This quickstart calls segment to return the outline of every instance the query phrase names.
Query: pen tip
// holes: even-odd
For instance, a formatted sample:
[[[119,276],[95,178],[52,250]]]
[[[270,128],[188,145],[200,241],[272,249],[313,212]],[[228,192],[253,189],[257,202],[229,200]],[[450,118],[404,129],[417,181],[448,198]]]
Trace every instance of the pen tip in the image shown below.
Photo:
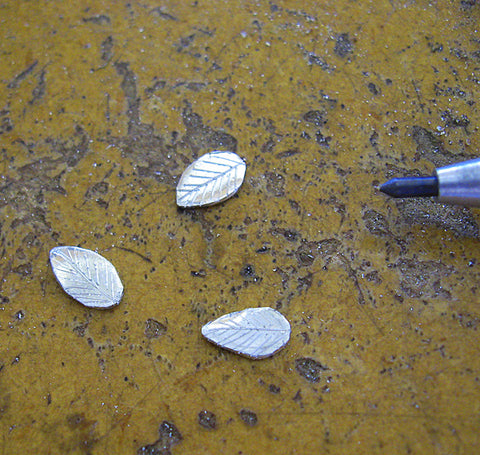
[[[399,179],[391,179],[380,186],[379,189],[380,191],[389,196],[396,197],[396,187],[398,186],[395,181]]]
[[[438,181],[436,177],[408,177],[406,178],[393,178],[379,187],[380,191],[394,198],[417,197],[421,197],[438,196]]]

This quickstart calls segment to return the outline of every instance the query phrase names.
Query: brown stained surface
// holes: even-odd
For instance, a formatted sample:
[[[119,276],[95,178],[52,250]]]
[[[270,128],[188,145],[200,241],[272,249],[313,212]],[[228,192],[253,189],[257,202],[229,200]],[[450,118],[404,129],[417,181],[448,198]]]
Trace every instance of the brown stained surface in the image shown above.
[[[303,1],[273,2],[85,1],[0,1],[0,176],[1,275],[0,350],[0,454],[137,454],[478,453],[480,418],[480,274],[479,211],[439,205],[431,201],[393,201],[377,191],[378,184],[393,176],[431,174],[435,166],[478,156],[480,148],[480,32],[480,5],[475,1]],[[200,326],[227,312],[265,304],[280,310],[292,324],[292,339],[285,349],[269,360],[252,361],[224,351],[201,339]],[[126,289],[121,305],[109,311],[88,310],[63,293],[48,264],[49,249],[64,244],[96,249],[116,266]],[[247,162],[247,177],[237,196],[220,205],[204,209],[177,210],[174,189],[183,169],[197,156],[215,149],[236,150]]]

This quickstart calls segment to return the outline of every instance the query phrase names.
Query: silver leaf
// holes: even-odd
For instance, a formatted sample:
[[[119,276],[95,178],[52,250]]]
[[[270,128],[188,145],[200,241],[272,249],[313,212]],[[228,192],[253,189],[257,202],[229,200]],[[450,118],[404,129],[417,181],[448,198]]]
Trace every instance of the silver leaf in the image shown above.
[[[243,182],[246,170],[246,164],[238,155],[232,152],[224,151],[213,151],[202,156],[188,166],[183,173],[177,186],[176,195],[177,205],[183,207],[190,207],[210,205],[224,201],[236,193]]]
[[[61,246],[53,248],[50,252],[50,260],[54,274],[66,293],[87,307],[100,308],[109,308],[119,303],[123,294],[123,286],[116,270],[112,264],[106,259],[100,255],[90,250],[71,246]]]
[[[210,342],[244,356],[255,359],[261,359],[271,356],[285,346],[289,341],[291,330],[289,322],[280,312],[268,307],[251,308],[228,314],[208,323],[202,327],[202,333]]]

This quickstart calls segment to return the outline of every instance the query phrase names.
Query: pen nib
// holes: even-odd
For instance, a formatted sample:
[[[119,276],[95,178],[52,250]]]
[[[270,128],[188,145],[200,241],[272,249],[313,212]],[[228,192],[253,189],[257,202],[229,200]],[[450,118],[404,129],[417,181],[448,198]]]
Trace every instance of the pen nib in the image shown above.
[[[434,176],[432,177],[418,177],[394,178],[381,185],[379,189],[384,193],[395,198],[416,197],[421,197],[438,196],[438,178]]]

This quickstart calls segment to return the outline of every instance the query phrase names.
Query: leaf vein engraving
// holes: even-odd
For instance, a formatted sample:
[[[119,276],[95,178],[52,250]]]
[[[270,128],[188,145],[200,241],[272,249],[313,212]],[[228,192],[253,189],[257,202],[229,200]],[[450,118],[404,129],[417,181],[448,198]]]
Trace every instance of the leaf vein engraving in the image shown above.
[[[76,247],[55,247],[51,253],[51,261],[54,272],[58,280],[66,292],[87,306],[92,306],[107,307],[118,303],[123,291],[123,287],[113,266],[103,257],[91,251]]]

